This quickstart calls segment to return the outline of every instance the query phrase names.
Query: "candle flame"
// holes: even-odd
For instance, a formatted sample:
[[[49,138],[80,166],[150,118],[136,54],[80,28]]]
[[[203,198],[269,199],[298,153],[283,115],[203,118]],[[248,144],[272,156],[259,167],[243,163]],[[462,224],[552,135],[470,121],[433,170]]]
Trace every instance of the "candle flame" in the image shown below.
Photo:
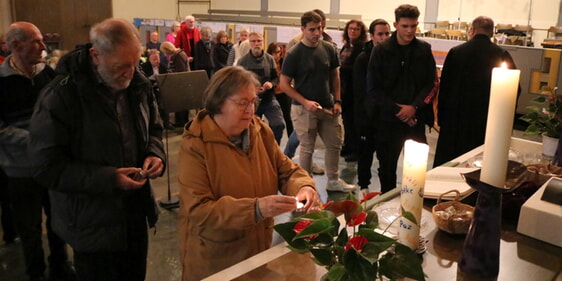
[[[502,68],[507,69],[507,65],[506,62],[502,62],[501,67]]]

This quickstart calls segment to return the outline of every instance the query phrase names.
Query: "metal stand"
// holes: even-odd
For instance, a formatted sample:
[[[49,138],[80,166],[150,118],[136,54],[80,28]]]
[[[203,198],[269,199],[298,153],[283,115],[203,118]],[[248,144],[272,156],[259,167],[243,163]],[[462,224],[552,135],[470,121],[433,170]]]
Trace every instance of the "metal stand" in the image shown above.
[[[197,70],[195,71],[172,73],[157,75],[157,82],[161,92],[166,112],[175,112],[194,109],[200,109],[202,105],[204,91],[208,83],[208,77],[205,70]],[[168,165],[167,172],[167,178],[168,190],[167,199],[160,199],[160,206],[168,210],[174,209],[179,207],[179,200],[177,196],[171,196],[170,177],[170,165]],[[169,148],[168,129],[165,128],[166,140],[166,153],[169,162]]]
[[[170,169],[169,166],[166,170],[167,176],[167,198],[165,199],[161,199],[159,203],[162,208],[169,210],[176,208],[179,208],[179,199],[177,196],[173,196],[171,195],[170,174]],[[166,143],[165,147],[166,151],[166,156],[168,160],[169,158],[169,148],[168,129],[166,128],[165,127]]]

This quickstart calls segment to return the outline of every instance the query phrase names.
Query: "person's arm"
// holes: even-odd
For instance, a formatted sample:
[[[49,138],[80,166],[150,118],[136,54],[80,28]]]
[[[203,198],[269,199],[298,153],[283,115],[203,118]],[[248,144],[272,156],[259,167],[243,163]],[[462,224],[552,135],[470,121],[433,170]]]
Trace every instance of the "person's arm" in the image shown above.
[[[158,109],[158,105],[152,87],[146,91],[149,93],[146,98],[148,113],[148,135],[149,133],[148,145],[145,154],[146,154],[142,169],[146,177],[153,179],[162,175],[166,166],[166,156],[162,140],[163,134],[163,121],[160,116]]]
[[[319,110],[322,110],[321,106],[317,102],[313,101],[307,99],[298,92],[291,84],[292,78],[285,75],[281,73],[280,82],[280,86],[283,92],[284,92],[290,97],[295,100],[305,108],[306,111],[315,112]]]
[[[279,84],[279,76],[277,72],[277,69],[275,60],[273,57],[269,57],[270,59],[270,77],[271,77],[270,81],[272,84],[272,89],[275,89]]]
[[[228,66],[232,66],[233,65],[235,60],[236,50],[233,46],[229,52],[227,60],[227,64]]]
[[[29,131],[24,129],[9,125],[2,119],[0,119],[0,145],[27,145],[29,138]]]
[[[338,115],[342,112],[341,103],[341,84],[339,71],[339,67],[336,67],[330,71],[330,78],[331,88],[333,92],[334,101],[333,114]]]
[[[370,96],[380,110],[387,112],[392,112],[393,114],[399,111],[399,107],[391,100],[387,96],[384,82],[389,83],[384,79],[388,79],[387,75],[388,71],[384,66],[386,56],[388,59],[388,53],[387,55],[380,44],[373,48],[369,61],[367,71],[367,95]]]
[[[116,191],[119,178],[130,183],[132,182],[117,175],[130,172],[125,170],[117,171],[116,167],[106,166],[90,163],[77,158],[72,155],[73,147],[80,144],[73,143],[77,140],[70,132],[76,131],[76,120],[79,115],[78,111],[78,95],[69,95],[64,100],[59,92],[63,87],[59,86],[54,89],[52,83],[47,86],[39,99],[32,117],[30,127],[30,142],[29,146],[34,164],[37,168],[34,176],[37,181],[48,188],[56,191],[63,192],[93,194],[108,194]],[[66,88],[71,86],[67,84]]]

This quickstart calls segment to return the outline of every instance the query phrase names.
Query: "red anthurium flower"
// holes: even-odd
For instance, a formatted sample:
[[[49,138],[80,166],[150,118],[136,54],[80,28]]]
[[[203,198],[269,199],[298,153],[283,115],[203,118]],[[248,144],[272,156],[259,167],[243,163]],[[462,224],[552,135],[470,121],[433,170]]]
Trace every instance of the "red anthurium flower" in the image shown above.
[[[368,243],[368,239],[362,236],[355,236],[348,241],[345,247],[346,252],[347,251],[352,248],[359,252],[360,252],[363,246],[367,243]]]
[[[353,227],[362,223],[366,220],[367,216],[367,213],[365,212],[362,212],[351,215],[351,216],[347,222],[347,226]]]
[[[371,192],[369,193],[364,197],[360,200],[360,203],[362,203],[371,199],[372,198],[377,196],[381,194],[381,192]]]
[[[300,221],[293,227],[293,231],[297,234],[301,233],[301,232],[311,224],[312,224],[312,221],[306,220],[302,220],[304,221]],[[304,239],[309,240],[311,240],[316,238],[319,236],[316,234],[305,237]]]
[[[312,224],[312,221],[304,220],[302,221],[300,221],[294,226],[293,231],[297,234],[298,234],[304,230],[307,227],[311,224]]]
[[[342,214],[343,213],[347,215],[352,213],[356,211],[359,207],[358,203],[351,200],[342,200],[333,204],[330,210],[336,215]]]
[[[321,206],[321,209],[324,210],[330,207],[334,202],[333,200],[331,201],[329,201]]]

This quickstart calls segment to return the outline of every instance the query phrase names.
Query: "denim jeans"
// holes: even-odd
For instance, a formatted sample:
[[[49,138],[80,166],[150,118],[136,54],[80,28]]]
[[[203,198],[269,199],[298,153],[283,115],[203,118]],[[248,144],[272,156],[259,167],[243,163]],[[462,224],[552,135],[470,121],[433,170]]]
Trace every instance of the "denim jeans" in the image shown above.
[[[284,154],[291,159],[294,157],[296,150],[300,143],[295,130],[293,130],[293,131],[290,135],[284,150]]]
[[[269,125],[273,132],[275,138],[278,144],[280,144],[283,133],[285,126],[283,115],[280,105],[276,99],[272,99],[271,101],[261,102],[255,112],[256,115],[260,117],[264,116],[267,118]]]

